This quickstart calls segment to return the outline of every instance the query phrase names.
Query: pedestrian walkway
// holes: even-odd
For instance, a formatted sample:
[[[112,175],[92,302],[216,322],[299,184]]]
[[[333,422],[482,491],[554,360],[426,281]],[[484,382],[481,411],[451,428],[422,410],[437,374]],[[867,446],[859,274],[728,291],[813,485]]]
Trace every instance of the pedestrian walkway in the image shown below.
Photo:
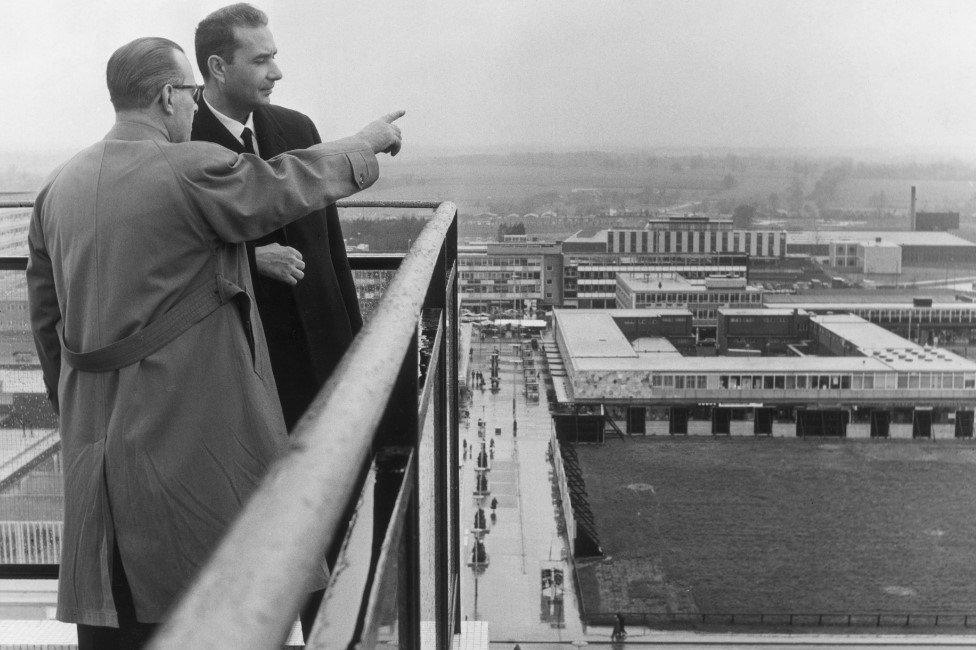
[[[536,401],[525,400],[523,369],[511,338],[497,342],[474,340],[470,370],[483,372],[488,384],[483,392],[475,388],[467,426],[462,422],[461,435],[474,450],[461,469],[461,514],[465,568],[462,574],[462,619],[489,621],[491,642],[514,640],[529,642],[573,641],[583,636],[565,543],[558,530],[559,510],[553,499],[553,470],[547,456],[552,424],[544,394]],[[472,530],[479,503],[488,515],[492,498],[497,499],[497,518],[482,539],[490,561],[485,568],[469,568],[475,536]],[[482,441],[490,451],[490,440],[496,441],[487,477],[490,494],[482,498],[475,497],[476,459]],[[563,570],[562,601],[553,602],[553,587],[543,591],[541,577],[543,569]],[[495,345],[499,348],[500,391],[490,392],[490,356]],[[485,419],[486,436],[483,442],[478,435],[478,418]],[[541,351],[535,353],[535,367],[542,369]]]

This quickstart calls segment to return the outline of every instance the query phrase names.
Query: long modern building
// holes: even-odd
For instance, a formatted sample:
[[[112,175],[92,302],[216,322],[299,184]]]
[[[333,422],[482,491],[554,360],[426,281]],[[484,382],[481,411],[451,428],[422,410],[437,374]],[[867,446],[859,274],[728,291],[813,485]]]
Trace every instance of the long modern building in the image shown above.
[[[643,319],[661,318],[651,310],[556,310],[554,317],[555,340],[566,375],[555,380],[556,400],[572,410],[584,413],[605,412],[618,428],[630,434],[819,436],[926,438],[972,437],[973,409],[976,404],[976,363],[945,350],[917,344],[851,314],[803,315],[803,323],[782,323],[799,331],[795,350],[781,351],[787,343],[778,337],[779,349],[761,346],[751,355],[694,356],[682,351],[665,336],[635,336]],[[749,317],[780,319],[792,317],[781,310],[749,310],[730,310],[719,317],[730,321],[719,329],[737,325],[762,332],[755,322],[734,322]],[[619,325],[624,319],[630,323],[628,333]]]
[[[945,265],[976,264],[976,244],[950,233],[943,232],[895,231],[796,231],[786,233],[786,252],[790,254],[802,254],[817,258],[839,267],[857,267],[858,246],[868,246],[879,243],[899,247],[901,254],[901,263],[906,266],[919,265],[941,266]]]

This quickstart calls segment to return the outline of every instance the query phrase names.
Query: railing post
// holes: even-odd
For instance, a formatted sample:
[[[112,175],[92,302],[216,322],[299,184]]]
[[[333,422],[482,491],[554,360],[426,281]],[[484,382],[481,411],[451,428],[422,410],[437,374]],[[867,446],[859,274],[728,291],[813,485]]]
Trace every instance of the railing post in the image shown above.
[[[386,530],[386,521],[395,501],[403,479],[402,463],[392,462],[396,456],[413,452],[413,462],[416,466],[411,475],[410,498],[406,513],[399,552],[397,598],[399,637],[404,647],[420,647],[420,569],[419,490],[419,425],[417,419],[418,393],[418,333],[416,327],[403,360],[398,377],[379,428],[379,444],[384,453],[377,454],[387,462],[377,468],[376,507],[384,509],[386,517],[377,517],[374,527],[373,546],[373,563],[378,557]]]
[[[447,457],[449,546],[448,553],[448,582],[449,596],[448,605],[452,606],[449,621],[453,623],[448,631],[448,647],[454,634],[460,633],[460,526],[459,435],[459,398],[458,383],[459,327],[458,323],[459,305],[459,271],[457,255],[457,237],[458,217],[456,212],[447,234],[445,244],[447,281],[445,303],[446,348],[444,356],[447,360],[445,379],[447,383],[448,415]]]

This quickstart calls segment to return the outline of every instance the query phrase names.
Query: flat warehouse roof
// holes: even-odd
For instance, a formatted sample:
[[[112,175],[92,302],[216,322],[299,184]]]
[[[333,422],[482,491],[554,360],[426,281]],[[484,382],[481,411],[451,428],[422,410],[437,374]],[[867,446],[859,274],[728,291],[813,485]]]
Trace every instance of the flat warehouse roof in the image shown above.
[[[810,320],[862,350],[867,351],[875,349],[896,349],[917,348],[921,347],[881,327],[854,315],[848,314],[832,314],[828,315],[811,316]]]
[[[563,352],[572,359],[572,367],[577,371],[599,371],[701,373],[727,372],[731,374],[865,372],[976,372],[976,363],[943,349],[922,347],[858,317],[845,314],[817,316],[811,320],[857,347],[865,356],[764,356],[683,356],[663,337],[644,337],[631,344],[615,322],[613,316],[652,317],[660,310],[578,310],[556,309],[554,318],[566,348]],[[769,310],[738,310],[745,315],[761,314]],[[788,314],[792,310],[780,310]]]
[[[567,310],[554,310],[554,316],[566,347],[566,351],[574,360],[589,357],[609,358],[624,357],[636,358],[637,354],[607,311],[600,312],[595,310],[582,313],[567,312]]]
[[[787,245],[805,245],[841,243],[874,242],[880,237],[883,243],[895,244],[902,246],[945,246],[976,247],[975,244],[950,233],[921,231],[795,231],[787,232]]]
[[[712,373],[719,372],[733,374],[807,373],[858,372],[884,372],[893,370],[879,359],[858,356],[852,357],[759,357],[755,356],[733,357],[729,356],[699,357],[688,357],[677,355],[648,355],[633,359],[587,358],[583,359],[573,359],[577,371],[591,371],[606,370],[664,372],[679,374]]]
[[[802,309],[796,308],[759,308],[755,307],[751,308],[743,308],[739,307],[735,308],[725,307],[721,307],[717,309],[717,313],[729,316],[788,316],[797,313],[802,313]]]

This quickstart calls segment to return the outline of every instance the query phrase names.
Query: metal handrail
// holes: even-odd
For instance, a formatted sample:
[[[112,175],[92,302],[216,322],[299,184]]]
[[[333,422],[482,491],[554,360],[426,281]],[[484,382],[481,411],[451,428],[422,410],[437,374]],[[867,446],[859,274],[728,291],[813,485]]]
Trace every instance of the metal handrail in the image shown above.
[[[406,208],[425,209],[437,209],[441,204],[437,202],[425,201],[405,201],[389,200],[385,201],[363,200],[341,200],[335,203],[338,208],[395,208],[402,209]],[[34,200],[27,200],[25,201],[0,201],[0,209],[13,208],[32,208],[34,205]]]
[[[297,426],[287,453],[275,463],[207,564],[153,640],[153,648],[221,647],[248,648],[281,647],[321,565],[322,553],[335,542],[343,527],[343,516],[358,491],[355,487],[371,455],[373,441],[386,402],[393,390],[402,361],[410,343],[445,239],[456,217],[455,205],[442,202],[403,262],[376,311]]]

